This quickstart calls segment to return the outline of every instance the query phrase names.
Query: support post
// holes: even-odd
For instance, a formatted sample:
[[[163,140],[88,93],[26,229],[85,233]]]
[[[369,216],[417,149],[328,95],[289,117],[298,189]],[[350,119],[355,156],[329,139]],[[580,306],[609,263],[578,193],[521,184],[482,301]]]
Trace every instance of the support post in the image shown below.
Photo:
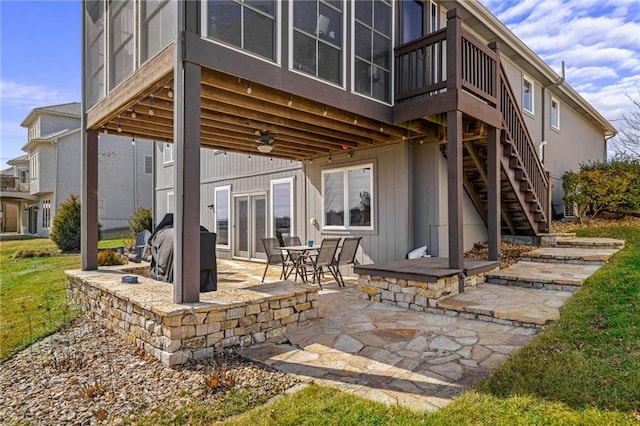
[[[174,132],[175,156],[174,179],[175,184],[174,227],[174,303],[199,303],[200,281],[200,132],[201,97],[200,91],[201,69],[198,65],[187,63],[184,59],[184,43],[185,23],[188,22],[187,11],[193,10],[184,6],[188,2],[181,0],[177,2],[178,23],[174,63]]]
[[[449,268],[463,270],[464,268],[463,235],[463,169],[462,146],[463,135],[462,134],[462,112],[457,110],[447,112],[447,152],[448,174],[448,219],[449,241]],[[460,277],[459,286],[459,292],[464,293],[464,280]]]
[[[487,168],[488,210],[488,238],[489,260],[494,261],[498,261],[501,256],[501,201],[500,166],[501,146],[499,134],[499,130],[491,125],[488,130],[488,143],[487,160],[488,164]]]
[[[96,270],[98,266],[97,258],[98,238],[98,135],[97,130],[87,130],[86,125],[87,91],[86,66],[87,62],[86,21],[85,4],[83,1],[82,5],[81,66],[81,82],[82,92],[81,115],[81,192],[80,196],[81,210],[81,234],[80,238],[81,258],[81,270]]]
[[[95,270],[99,267],[97,261],[98,233],[98,134],[96,130],[87,130],[84,128],[85,122],[83,119],[82,144],[81,151],[82,165],[81,194],[80,200],[81,204],[81,266],[82,270]]]

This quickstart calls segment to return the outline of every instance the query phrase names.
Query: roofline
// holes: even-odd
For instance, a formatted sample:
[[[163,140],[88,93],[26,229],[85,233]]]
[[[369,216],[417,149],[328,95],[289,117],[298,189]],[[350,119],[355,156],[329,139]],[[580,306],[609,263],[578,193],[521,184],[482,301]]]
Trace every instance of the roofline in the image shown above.
[[[28,160],[28,156],[27,154],[23,154],[23,155],[13,158],[7,161],[7,164],[12,166],[16,163],[25,161],[26,163]]]
[[[59,138],[68,136],[81,130],[79,127],[74,129],[68,130],[68,129],[57,134],[54,133],[51,137],[46,137],[34,138],[28,141],[20,150],[27,152],[34,146],[43,143],[53,142],[55,140],[59,139]]]
[[[29,125],[35,118],[36,114],[46,114],[64,117],[76,118],[80,118],[80,114],[62,113],[64,112],[44,110],[44,108],[47,108],[55,106],[72,104],[78,102],[69,102],[67,103],[63,103],[61,104],[42,107],[33,108],[24,120],[20,124],[21,127],[29,127]]]
[[[559,84],[561,78],[553,69],[510,30],[482,4],[478,1],[464,1],[456,0],[456,3],[465,8],[477,19],[494,33],[499,38],[509,45],[514,52],[522,57],[535,68],[541,74],[548,80],[549,85],[556,84],[558,89],[587,113],[594,118],[604,131],[605,136],[612,136],[618,133],[611,123],[606,119],[587,101],[567,83]]]

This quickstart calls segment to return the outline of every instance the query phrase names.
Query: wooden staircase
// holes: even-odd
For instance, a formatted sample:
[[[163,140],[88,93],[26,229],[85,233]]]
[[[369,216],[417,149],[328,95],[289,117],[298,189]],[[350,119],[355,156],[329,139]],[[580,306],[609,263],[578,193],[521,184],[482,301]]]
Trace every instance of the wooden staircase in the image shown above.
[[[501,205],[502,233],[512,235],[535,235],[549,232],[549,196],[549,178],[538,158],[536,151],[503,69],[500,66],[500,98],[499,103],[503,120],[501,143],[502,147],[501,166]],[[464,187],[472,202],[485,222],[487,222],[487,144],[485,139],[464,141],[463,157]]]

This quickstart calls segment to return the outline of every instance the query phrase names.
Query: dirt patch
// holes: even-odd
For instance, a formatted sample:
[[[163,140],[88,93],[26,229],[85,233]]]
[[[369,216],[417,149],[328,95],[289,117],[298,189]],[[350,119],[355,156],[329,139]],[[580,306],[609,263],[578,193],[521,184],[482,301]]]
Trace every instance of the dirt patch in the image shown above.
[[[502,256],[500,260],[500,269],[505,268],[517,262],[522,254],[535,249],[536,246],[512,243],[506,242],[502,242],[501,249]],[[473,259],[488,260],[488,245],[487,241],[482,243],[475,243],[473,248],[465,253],[464,257]]]

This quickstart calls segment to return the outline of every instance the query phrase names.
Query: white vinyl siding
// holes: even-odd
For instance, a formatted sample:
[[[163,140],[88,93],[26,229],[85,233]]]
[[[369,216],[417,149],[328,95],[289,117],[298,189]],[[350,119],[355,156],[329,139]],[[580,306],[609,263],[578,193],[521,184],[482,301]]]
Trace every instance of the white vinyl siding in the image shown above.
[[[163,164],[166,165],[172,164],[174,162],[173,145],[168,143],[165,143],[163,149]]]

